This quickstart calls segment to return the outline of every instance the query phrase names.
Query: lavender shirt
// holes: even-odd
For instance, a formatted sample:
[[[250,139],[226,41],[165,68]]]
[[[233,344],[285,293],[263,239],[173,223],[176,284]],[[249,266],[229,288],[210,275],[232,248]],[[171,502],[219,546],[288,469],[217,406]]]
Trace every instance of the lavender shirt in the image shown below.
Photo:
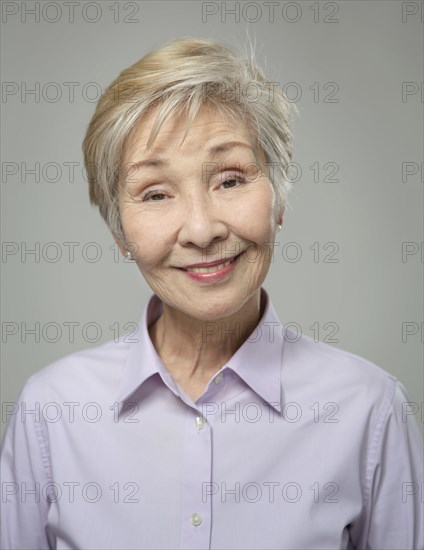
[[[152,345],[147,328],[162,313],[162,302],[153,294],[143,312],[137,333],[65,357],[30,376],[16,403],[4,404],[9,423],[2,445],[1,464],[2,497],[1,538],[3,549],[293,549],[423,549],[423,523],[423,442],[405,390],[398,380],[377,366],[361,358],[283,328],[265,289],[260,289],[265,311],[258,326],[233,356],[209,382],[203,394],[195,402],[173,381]]]

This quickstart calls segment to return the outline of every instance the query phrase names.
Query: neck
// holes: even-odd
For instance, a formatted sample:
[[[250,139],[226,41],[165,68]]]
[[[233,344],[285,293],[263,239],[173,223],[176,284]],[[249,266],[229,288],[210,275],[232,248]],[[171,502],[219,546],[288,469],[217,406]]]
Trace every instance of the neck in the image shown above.
[[[149,326],[149,332],[153,345],[164,364],[176,382],[183,381],[202,381],[207,382],[234,354],[255,329],[263,314],[265,303],[261,303],[261,288],[235,313],[225,318],[211,321],[206,321],[194,318],[163,303],[163,312],[159,319]]]

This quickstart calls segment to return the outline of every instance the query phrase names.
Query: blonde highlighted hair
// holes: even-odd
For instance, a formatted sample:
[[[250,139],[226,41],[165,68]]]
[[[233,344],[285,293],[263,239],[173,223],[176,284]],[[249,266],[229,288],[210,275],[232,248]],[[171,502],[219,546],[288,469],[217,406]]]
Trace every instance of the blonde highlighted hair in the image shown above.
[[[212,106],[239,124],[242,119],[250,130],[265,161],[271,167],[270,178],[280,211],[284,212],[290,187],[287,170],[292,157],[292,139],[290,127],[290,107],[279,86],[268,79],[255,63],[253,53],[243,56],[221,43],[201,39],[185,38],[172,41],[149,53],[121,73],[102,94],[88,127],[83,143],[84,161],[89,183],[89,196],[91,204],[98,206],[100,213],[115,237],[125,244],[125,237],[120,218],[119,201],[119,187],[122,174],[121,163],[125,144],[132,131],[145,115],[158,108],[157,115],[146,148],[151,146],[164,123],[175,115],[185,113],[187,122],[184,140],[200,108],[205,104]]]

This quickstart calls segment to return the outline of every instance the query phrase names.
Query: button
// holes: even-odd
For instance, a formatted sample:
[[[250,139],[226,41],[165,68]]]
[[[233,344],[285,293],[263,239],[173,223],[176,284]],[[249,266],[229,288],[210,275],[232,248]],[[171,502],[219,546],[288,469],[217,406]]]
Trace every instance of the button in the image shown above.
[[[221,373],[219,373],[215,378],[214,380],[216,384],[220,384],[221,383],[223,378],[223,374]]]
[[[196,513],[194,513],[193,515],[192,513],[191,519],[192,525],[197,527],[198,526],[200,525],[202,521],[202,517],[200,514]]]
[[[203,429],[205,423],[205,419],[203,417],[199,416],[197,416],[195,420],[196,426],[197,429],[199,430]]]

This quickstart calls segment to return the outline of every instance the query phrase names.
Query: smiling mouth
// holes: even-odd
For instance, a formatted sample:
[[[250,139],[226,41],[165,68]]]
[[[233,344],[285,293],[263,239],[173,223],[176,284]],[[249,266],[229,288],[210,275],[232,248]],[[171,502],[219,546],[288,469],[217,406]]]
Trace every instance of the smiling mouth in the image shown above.
[[[196,268],[192,268],[188,269],[184,268],[177,268],[187,272],[200,273],[212,273],[222,269],[226,267],[232,263],[236,262],[240,256],[245,252],[243,250],[243,252],[234,257],[232,260],[228,260],[217,265],[208,267]]]

